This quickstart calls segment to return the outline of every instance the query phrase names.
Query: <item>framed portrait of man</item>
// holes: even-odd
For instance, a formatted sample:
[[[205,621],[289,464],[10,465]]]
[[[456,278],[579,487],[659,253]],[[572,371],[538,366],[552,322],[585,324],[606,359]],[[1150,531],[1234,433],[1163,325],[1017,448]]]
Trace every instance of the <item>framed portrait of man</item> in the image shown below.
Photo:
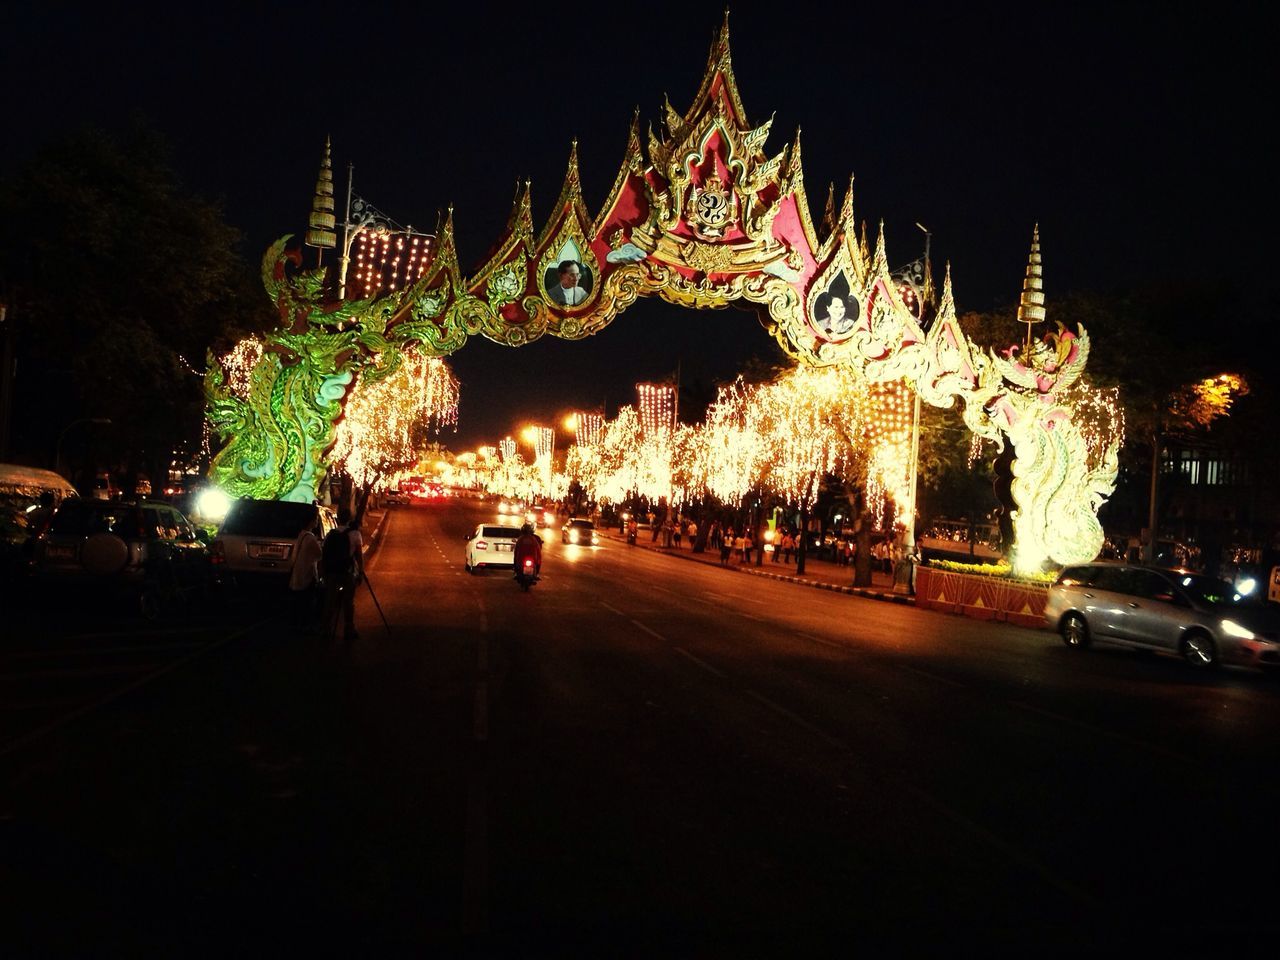
[[[565,259],[547,268],[543,278],[543,285],[549,299],[556,305],[568,308],[580,307],[589,299],[593,286],[593,277],[591,269],[577,260]]]

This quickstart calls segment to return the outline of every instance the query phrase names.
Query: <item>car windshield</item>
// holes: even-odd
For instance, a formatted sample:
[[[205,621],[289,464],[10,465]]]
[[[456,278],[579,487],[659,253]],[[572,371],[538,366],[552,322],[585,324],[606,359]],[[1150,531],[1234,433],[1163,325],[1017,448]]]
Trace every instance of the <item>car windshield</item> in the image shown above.
[[[281,501],[240,500],[233,503],[219,531],[219,535],[243,535],[292,540],[296,538],[302,530],[315,523],[317,508],[312,504]]]
[[[519,528],[496,526],[486,526],[482,528],[481,536],[488,538],[500,539],[504,538],[515,539],[521,535],[521,531]]]
[[[135,534],[138,527],[136,511],[132,505],[114,504],[103,506],[83,501],[68,501],[56,512],[50,523],[49,533],[59,535],[88,536],[99,533],[118,533],[126,536]]]
[[[1232,583],[1217,578],[1194,574],[1180,575],[1177,580],[1180,587],[1195,600],[1211,606],[1235,607],[1253,605],[1257,603],[1256,599],[1238,594]]]
[[[566,525],[572,528],[585,529],[593,529],[593,522],[585,520],[572,520]]]

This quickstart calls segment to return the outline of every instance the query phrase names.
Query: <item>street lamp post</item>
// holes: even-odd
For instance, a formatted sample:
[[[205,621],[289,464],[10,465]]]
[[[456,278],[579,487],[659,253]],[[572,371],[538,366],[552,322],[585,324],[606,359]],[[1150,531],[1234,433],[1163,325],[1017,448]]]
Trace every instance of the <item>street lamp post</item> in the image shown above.
[[[72,427],[76,426],[83,423],[89,423],[103,425],[109,425],[112,421],[108,418],[80,418],[69,423],[60,433],[57,439],[55,450],[55,472],[62,474],[62,458],[61,453],[63,440]]]
[[[348,164],[348,185],[345,214],[342,226],[341,252],[338,265],[338,300],[345,300],[347,280],[351,258],[350,254],[352,246],[361,233],[369,230],[376,236],[392,235],[413,238],[425,238],[428,245],[434,242],[435,236],[415,231],[411,225],[401,226],[368,202],[355,196],[353,192],[354,164]]]

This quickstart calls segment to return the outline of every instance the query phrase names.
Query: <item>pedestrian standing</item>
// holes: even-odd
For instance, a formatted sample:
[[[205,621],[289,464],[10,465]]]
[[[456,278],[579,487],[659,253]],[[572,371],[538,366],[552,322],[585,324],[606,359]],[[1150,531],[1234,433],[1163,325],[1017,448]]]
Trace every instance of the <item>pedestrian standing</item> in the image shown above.
[[[720,564],[726,567],[733,547],[733,539],[730,537],[720,536]]]
[[[678,550],[680,547],[682,536],[682,528],[684,525],[684,521],[678,518],[673,525],[672,532],[672,540],[674,547]]]
[[[339,512],[339,525],[327,534],[323,543],[321,561],[325,583],[324,629],[336,649],[337,645],[339,615],[343,618],[342,645],[349,650],[358,637],[354,622],[354,600],[355,588],[363,577],[363,541],[358,522],[353,520],[348,508],[344,507]]]
[[[791,564],[791,555],[795,546],[793,538],[789,530],[784,530],[781,544],[784,563]]]
[[[690,544],[691,550],[696,550],[698,528],[695,520],[689,520],[686,532],[688,540]]]
[[[317,535],[319,529],[318,525],[314,528],[303,529],[295,545],[295,561],[290,574],[289,587],[294,613],[294,629],[300,633],[308,633],[314,630],[318,588],[320,583],[319,566],[322,552],[320,539]]]
[[[744,531],[743,540],[743,558],[742,562],[745,564],[750,564],[752,556],[752,551],[754,547],[754,543],[749,531]]]

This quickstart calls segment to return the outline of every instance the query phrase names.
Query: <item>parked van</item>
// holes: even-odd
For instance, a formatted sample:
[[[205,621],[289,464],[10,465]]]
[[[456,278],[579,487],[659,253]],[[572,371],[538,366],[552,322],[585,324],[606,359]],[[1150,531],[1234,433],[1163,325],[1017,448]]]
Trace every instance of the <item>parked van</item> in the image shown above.
[[[77,490],[65,479],[53,471],[11,464],[0,464],[0,552],[5,565],[19,562],[23,547],[30,538],[40,533],[63,500],[78,498]]]
[[[7,541],[21,543],[36,531],[29,529],[32,520],[46,503],[50,513],[65,499],[78,496],[76,489],[63,477],[50,470],[41,470],[37,467],[25,467],[12,463],[0,463],[0,537]]]

